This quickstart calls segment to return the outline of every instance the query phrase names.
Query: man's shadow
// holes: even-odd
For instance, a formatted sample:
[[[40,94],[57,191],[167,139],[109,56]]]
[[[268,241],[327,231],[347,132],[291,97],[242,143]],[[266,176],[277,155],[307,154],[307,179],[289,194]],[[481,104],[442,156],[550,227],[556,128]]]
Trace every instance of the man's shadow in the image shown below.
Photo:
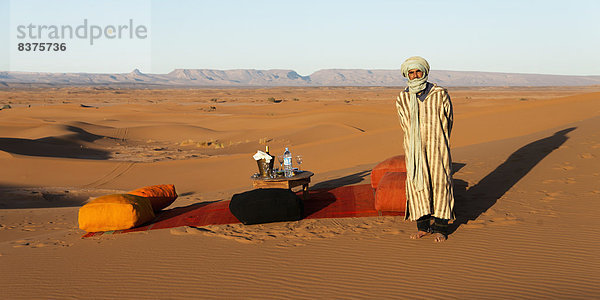
[[[504,162],[475,185],[467,189],[468,184],[464,181],[459,179],[454,179],[455,212],[456,216],[456,220],[449,227],[450,234],[456,231],[461,225],[465,224],[469,221],[477,219],[480,215],[493,206],[497,201],[501,197],[521,179],[536,165],[550,153],[561,146],[568,138],[566,134],[576,129],[576,126],[556,132],[551,136],[530,143],[522,147],[510,155]]]

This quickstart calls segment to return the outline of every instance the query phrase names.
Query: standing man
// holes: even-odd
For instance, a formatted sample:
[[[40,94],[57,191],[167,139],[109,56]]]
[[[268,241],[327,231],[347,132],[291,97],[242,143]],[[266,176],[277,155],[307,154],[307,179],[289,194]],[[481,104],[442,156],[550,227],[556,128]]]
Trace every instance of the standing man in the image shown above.
[[[408,78],[408,87],[397,96],[396,106],[402,128],[404,132],[404,145],[407,173],[406,188],[407,204],[405,218],[417,222],[417,232],[411,235],[411,239],[418,239],[431,234],[436,242],[444,242],[447,238],[448,221],[454,218],[454,202],[452,180],[450,145],[450,135],[453,123],[453,114],[451,101],[447,90],[434,84],[427,82],[430,67],[427,61],[421,57],[415,56],[409,58],[402,64],[401,69],[403,76]]]

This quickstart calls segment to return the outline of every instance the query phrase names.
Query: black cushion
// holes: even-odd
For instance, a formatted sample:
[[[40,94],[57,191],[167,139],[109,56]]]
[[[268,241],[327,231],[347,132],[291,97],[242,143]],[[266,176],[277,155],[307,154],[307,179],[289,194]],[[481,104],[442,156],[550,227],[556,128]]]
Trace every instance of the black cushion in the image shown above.
[[[245,225],[275,222],[292,221],[296,221],[301,219],[303,215],[303,200],[289,189],[273,188],[257,189],[233,195],[229,205],[229,209],[234,216]]]

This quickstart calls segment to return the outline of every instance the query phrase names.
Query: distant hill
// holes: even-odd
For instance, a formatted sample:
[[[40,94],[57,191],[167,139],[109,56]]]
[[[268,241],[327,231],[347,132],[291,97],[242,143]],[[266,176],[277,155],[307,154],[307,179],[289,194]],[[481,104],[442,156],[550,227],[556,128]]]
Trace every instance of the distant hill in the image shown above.
[[[61,86],[82,85],[149,85],[191,87],[195,86],[199,87],[270,86],[405,86],[405,80],[402,76],[400,70],[331,69],[319,70],[308,76],[302,76],[292,70],[275,69],[271,70],[240,69],[230,70],[195,69],[176,69],[167,74],[145,74],[136,69],[129,73],[108,74],[94,73],[52,73],[30,72],[0,72],[0,87],[27,85]],[[600,76],[577,76],[509,73],[432,70],[428,80],[444,86],[577,86],[600,85]]]

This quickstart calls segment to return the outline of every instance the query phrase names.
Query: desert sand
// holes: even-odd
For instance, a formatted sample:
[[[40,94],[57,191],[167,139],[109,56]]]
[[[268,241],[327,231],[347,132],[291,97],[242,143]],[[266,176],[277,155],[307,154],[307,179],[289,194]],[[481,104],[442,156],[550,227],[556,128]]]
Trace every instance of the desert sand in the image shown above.
[[[307,220],[246,226],[239,224],[175,228],[81,239],[85,232],[77,228],[77,210],[91,197],[130,190],[147,185],[173,183],[181,196],[168,208],[183,207],[199,202],[229,200],[233,194],[252,189],[250,177],[257,169],[251,155],[268,144],[272,153],[282,153],[284,147],[304,156],[303,168],[314,172],[311,189],[370,183],[370,171],[379,161],[402,153],[402,132],[393,106],[398,88],[357,87],[313,88],[142,89],[92,87],[0,89],[0,104],[12,107],[0,111],[0,284],[3,298],[201,298],[302,299],[325,298],[592,298],[600,296],[598,228],[600,201],[600,86],[585,87],[517,88],[450,88],[455,120],[451,141],[457,218],[447,242],[435,244],[431,238],[409,240],[416,226],[399,216]]]

